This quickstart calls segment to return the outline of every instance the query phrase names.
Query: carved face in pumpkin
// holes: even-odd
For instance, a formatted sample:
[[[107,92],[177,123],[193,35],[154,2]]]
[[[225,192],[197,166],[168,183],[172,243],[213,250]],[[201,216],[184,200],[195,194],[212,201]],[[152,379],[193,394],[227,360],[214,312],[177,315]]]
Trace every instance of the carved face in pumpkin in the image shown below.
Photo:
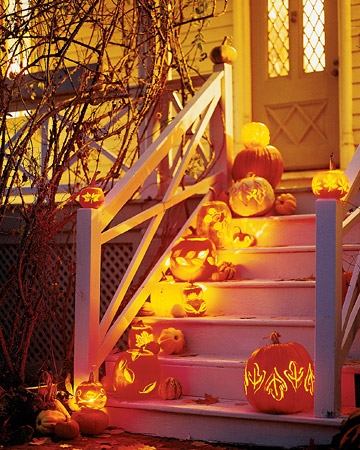
[[[82,407],[86,407],[96,409],[100,409],[104,407],[106,403],[107,399],[106,393],[103,384],[97,381],[95,381],[93,372],[91,372],[88,381],[83,381],[77,388],[75,392],[75,399],[78,406]]]

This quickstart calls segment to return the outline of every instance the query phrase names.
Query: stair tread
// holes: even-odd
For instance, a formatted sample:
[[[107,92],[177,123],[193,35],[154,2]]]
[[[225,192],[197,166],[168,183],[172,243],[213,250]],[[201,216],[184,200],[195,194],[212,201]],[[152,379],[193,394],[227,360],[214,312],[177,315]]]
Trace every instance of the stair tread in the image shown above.
[[[314,423],[331,426],[340,425],[346,416],[342,416],[335,418],[318,418],[314,416],[312,411],[286,415],[276,414],[268,414],[257,412],[247,401],[237,401],[225,399],[219,399],[215,398],[216,403],[204,403],[205,393],[204,397],[184,396],[176,400],[164,400],[156,398],[146,400],[132,401],[121,401],[113,396],[108,397],[107,407],[129,408],[143,410],[161,411],[171,413],[178,413],[198,415],[219,416],[243,419],[254,419],[267,422],[277,422]]]
[[[195,323],[199,321],[202,323],[223,323],[227,325],[254,325],[266,323],[274,326],[283,324],[285,321],[288,326],[299,326],[303,327],[305,326],[314,327],[314,318],[299,316],[286,317],[272,316],[263,316],[259,315],[255,316],[245,315],[241,316],[227,315],[210,315],[212,316],[190,317],[179,318],[155,316],[139,317],[143,320],[150,323],[154,321],[169,322],[174,322],[177,326],[183,323],[189,323],[193,322]]]

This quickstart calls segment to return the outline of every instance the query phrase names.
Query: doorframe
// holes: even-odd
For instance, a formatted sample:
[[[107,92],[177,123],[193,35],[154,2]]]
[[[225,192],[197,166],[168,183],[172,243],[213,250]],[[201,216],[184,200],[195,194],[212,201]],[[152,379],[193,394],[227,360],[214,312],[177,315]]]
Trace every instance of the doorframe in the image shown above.
[[[234,154],[238,153],[242,147],[239,132],[244,124],[252,120],[251,94],[252,90],[251,65],[250,18],[250,0],[233,1],[233,30],[234,45],[238,53],[238,57],[233,66],[234,84]],[[340,168],[345,169],[350,161],[355,151],[353,128],[353,109],[352,94],[353,78],[352,74],[351,27],[351,5],[349,1],[337,0],[338,20],[338,49],[340,74],[338,86],[339,92],[339,138]]]

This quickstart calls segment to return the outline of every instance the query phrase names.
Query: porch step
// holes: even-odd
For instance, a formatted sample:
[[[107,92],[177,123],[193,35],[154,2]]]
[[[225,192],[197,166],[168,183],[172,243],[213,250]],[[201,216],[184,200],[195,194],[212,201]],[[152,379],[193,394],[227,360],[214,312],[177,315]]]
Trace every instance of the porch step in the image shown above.
[[[218,403],[210,404],[200,403],[205,397],[183,397],[178,400],[165,400],[155,399],[151,401],[121,402],[113,397],[109,397],[106,409],[109,415],[111,425],[122,427],[126,424],[126,431],[158,436],[173,437],[178,439],[205,440],[209,442],[218,442],[232,444],[252,444],[267,446],[277,446],[288,448],[298,446],[308,446],[310,439],[314,439],[315,445],[328,445],[339,429],[344,418],[314,418],[312,412],[287,415],[277,415],[258,413],[246,402],[219,399]]]

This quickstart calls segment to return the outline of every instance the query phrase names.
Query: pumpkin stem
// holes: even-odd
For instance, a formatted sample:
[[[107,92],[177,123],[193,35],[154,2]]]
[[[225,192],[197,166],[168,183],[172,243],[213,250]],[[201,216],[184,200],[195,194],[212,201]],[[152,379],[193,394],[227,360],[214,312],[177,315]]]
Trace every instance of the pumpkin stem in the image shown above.
[[[222,45],[227,45],[232,46],[233,42],[233,37],[230,35],[226,35],[228,36],[225,36],[222,42]]]
[[[280,340],[278,339],[282,336],[277,332],[275,331],[270,334],[270,339],[273,345],[274,344],[280,344]]]

